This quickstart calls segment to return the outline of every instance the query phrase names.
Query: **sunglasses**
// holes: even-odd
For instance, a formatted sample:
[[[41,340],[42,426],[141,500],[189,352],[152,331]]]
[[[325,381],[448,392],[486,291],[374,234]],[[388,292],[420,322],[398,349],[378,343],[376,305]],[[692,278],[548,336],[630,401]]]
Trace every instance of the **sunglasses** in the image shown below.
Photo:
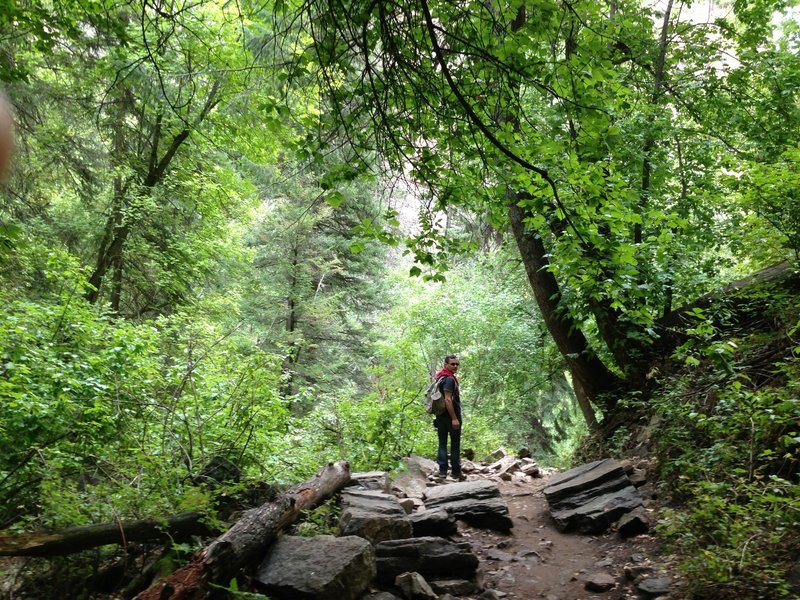
[[[450,366],[458,366],[461,364],[457,362],[455,363],[450,363]]]

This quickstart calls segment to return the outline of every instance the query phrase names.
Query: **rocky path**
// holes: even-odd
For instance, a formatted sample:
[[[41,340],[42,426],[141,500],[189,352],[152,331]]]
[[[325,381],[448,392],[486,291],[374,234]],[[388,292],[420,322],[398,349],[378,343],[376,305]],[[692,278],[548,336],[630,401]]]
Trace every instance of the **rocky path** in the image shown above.
[[[564,534],[556,529],[549,514],[548,506],[542,491],[548,483],[548,477],[528,482],[498,482],[502,497],[506,500],[513,523],[512,531],[509,535],[459,524],[458,537],[469,540],[480,561],[479,575],[488,591],[481,597],[490,598],[565,600],[606,600],[639,599],[654,596],[637,589],[633,580],[644,574],[656,578],[663,574],[658,562],[655,539],[647,534],[624,540],[615,531],[600,535]],[[679,598],[674,593],[659,598]]]
[[[674,580],[665,577],[655,538],[645,533],[653,519],[648,513],[653,498],[647,498],[645,470],[610,459],[589,463],[549,477],[531,459],[503,456],[493,464],[464,463],[467,481],[440,480],[436,463],[420,457],[408,457],[398,473],[374,472],[352,474],[350,485],[342,490],[340,502],[339,536],[281,536],[256,571],[254,585],[276,599],[313,598],[319,600],[536,600],[642,600],[680,598]],[[572,530],[603,533],[561,533]]]

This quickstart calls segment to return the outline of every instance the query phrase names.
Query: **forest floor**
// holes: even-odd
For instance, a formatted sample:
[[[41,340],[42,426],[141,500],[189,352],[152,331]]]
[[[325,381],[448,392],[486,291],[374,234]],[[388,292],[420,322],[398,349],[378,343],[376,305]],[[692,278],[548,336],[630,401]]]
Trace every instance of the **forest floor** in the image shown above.
[[[495,590],[501,598],[524,600],[542,598],[549,600],[641,600],[630,576],[643,572],[654,577],[672,577],[672,592],[667,596],[659,596],[660,600],[676,600],[684,597],[680,591],[680,579],[668,572],[667,557],[662,556],[657,539],[654,535],[642,535],[623,540],[615,531],[595,536],[558,532],[550,515],[543,492],[549,478],[540,478],[531,483],[499,482],[499,488],[508,505],[513,524],[512,532],[507,535],[489,530],[475,528],[459,523],[459,536],[470,541],[480,560],[480,577],[485,587]],[[587,591],[587,579],[602,579],[614,578],[614,588],[605,592]]]
[[[671,595],[659,596],[659,600],[678,600],[686,597],[681,592],[680,578],[669,572],[669,557],[662,555],[657,537],[648,534],[625,539],[612,531],[601,535],[563,534],[555,528],[543,491],[549,480],[549,476],[526,482],[498,482],[499,489],[508,506],[513,525],[510,534],[472,527],[459,521],[457,535],[452,539],[469,541],[480,562],[478,581],[485,588],[497,592],[495,597],[507,600],[641,600],[630,573],[642,573],[654,577],[671,577],[673,582]],[[56,594],[44,581],[41,586],[25,586],[28,592],[18,595],[3,580],[21,564],[22,559],[1,559],[0,570],[6,577],[0,577],[0,599],[33,598],[68,600],[76,596]],[[604,592],[587,590],[587,580],[603,581],[614,587]],[[118,593],[102,594],[90,594],[94,600],[122,598]],[[493,596],[475,594],[472,598],[489,598]],[[474,473],[469,479],[481,477]],[[31,587],[41,593],[32,592]]]

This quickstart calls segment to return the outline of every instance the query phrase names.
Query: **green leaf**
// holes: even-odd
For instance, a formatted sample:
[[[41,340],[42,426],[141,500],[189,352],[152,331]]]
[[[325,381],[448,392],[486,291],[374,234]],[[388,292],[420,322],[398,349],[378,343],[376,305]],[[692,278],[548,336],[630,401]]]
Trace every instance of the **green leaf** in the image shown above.
[[[325,198],[326,203],[330,205],[334,209],[338,208],[344,200],[344,196],[338,191],[334,191],[327,195]]]

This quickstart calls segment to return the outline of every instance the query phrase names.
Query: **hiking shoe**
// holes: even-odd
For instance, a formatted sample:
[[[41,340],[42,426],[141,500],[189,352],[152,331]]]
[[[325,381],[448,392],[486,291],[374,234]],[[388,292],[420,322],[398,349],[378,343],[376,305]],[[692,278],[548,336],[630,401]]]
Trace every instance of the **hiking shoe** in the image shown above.
[[[462,473],[457,473],[459,474],[453,474],[453,478],[457,480],[458,481],[462,481],[466,480],[466,475]]]

